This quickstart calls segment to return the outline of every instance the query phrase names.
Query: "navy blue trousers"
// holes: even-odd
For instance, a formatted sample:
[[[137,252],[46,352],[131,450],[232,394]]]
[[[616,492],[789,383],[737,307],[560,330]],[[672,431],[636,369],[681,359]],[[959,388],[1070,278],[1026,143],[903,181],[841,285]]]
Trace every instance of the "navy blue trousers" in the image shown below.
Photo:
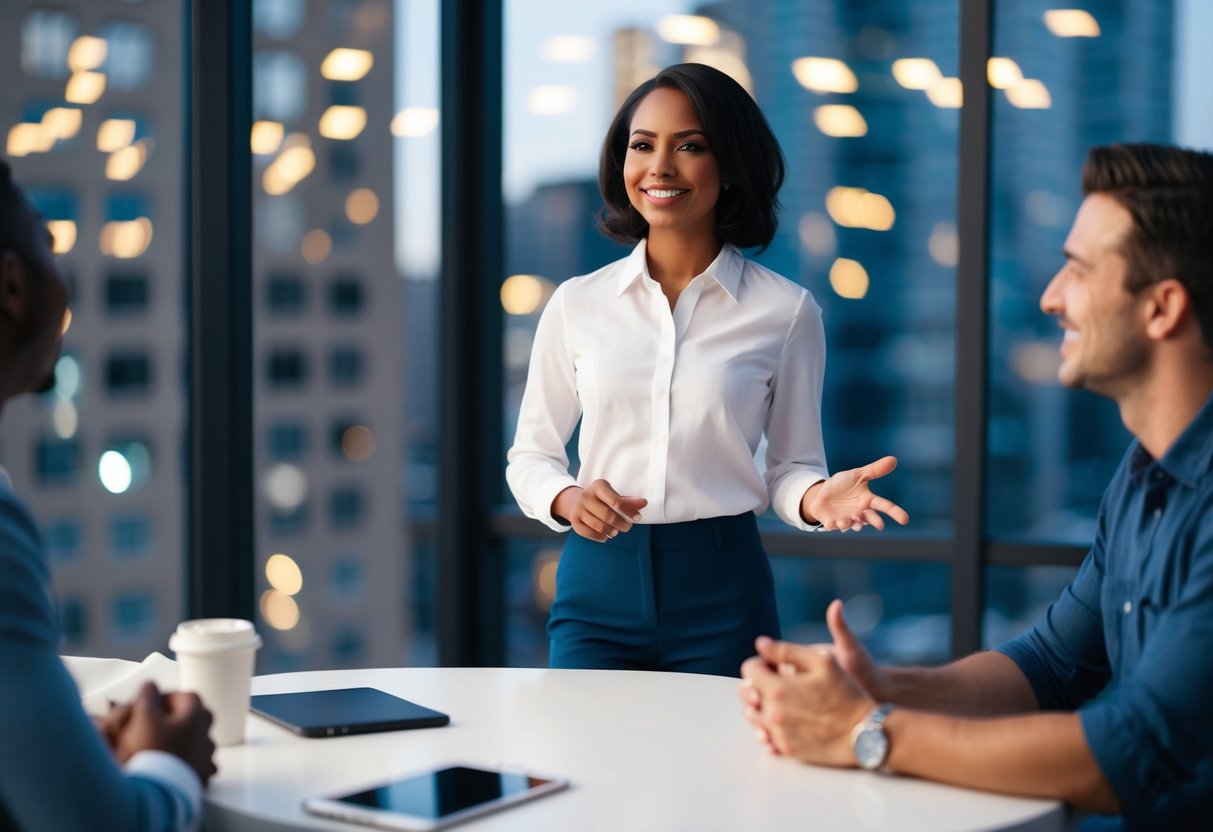
[[[570,532],[560,560],[548,626],[551,667],[656,670],[739,676],[741,662],[754,654],[754,639],[759,635],[780,636],[770,564],[761,544],[753,512],[731,517],[719,517],[674,524],[638,525],[606,542],[597,543]]]

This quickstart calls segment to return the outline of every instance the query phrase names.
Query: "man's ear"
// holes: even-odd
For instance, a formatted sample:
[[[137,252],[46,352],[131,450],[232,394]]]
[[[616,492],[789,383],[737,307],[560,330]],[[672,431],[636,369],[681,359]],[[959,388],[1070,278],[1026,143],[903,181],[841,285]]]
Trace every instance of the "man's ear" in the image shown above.
[[[22,321],[28,312],[30,287],[29,272],[24,260],[13,249],[4,249],[0,254],[0,318],[13,321]]]
[[[1153,340],[1160,341],[1174,336],[1190,316],[1192,305],[1191,299],[1186,289],[1178,279],[1168,278],[1156,283],[1147,290],[1151,294],[1146,307],[1146,335]]]

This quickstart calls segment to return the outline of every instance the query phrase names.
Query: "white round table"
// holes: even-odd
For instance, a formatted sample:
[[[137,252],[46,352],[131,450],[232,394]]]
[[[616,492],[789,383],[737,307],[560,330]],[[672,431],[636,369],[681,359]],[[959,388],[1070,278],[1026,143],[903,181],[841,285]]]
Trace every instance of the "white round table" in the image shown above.
[[[494,766],[507,765],[567,777],[571,788],[458,826],[466,830],[684,831],[875,830],[1063,830],[1066,810],[1056,801],[1014,798],[861,771],[822,769],[766,754],[739,709],[735,679],[678,673],[524,669],[430,668],[307,672],[255,677],[254,694],[369,685],[451,715],[447,727],[319,739],[304,739],[250,714],[246,743],[218,751],[219,772],[208,789],[204,827],[215,832],[297,829],[357,830],[370,828],[307,816],[299,805],[305,797],[343,792],[455,762]]]

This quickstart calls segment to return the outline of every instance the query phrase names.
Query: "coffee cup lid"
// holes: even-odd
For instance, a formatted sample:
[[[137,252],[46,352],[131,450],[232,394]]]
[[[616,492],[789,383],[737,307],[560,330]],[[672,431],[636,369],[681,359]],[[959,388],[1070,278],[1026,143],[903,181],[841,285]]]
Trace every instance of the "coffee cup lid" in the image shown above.
[[[176,653],[217,652],[251,648],[255,649],[261,646],[261,640],[255,631],[252,621],[233,618],[209,618],[189,620],[180,623],[169,641],[169,648]]]

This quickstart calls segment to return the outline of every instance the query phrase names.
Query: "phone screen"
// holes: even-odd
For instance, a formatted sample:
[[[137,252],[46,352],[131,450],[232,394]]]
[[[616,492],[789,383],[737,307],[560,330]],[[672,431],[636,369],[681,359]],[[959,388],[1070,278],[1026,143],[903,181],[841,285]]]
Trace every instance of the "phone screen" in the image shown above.
[[[513,774],[463,767],[450,767],[392,783],[373,789],[336,798],[336,802],[387,811],[393,811],[433,819],[438,819],[489,802],[518,795],[545,785],[551,781],[522,774]]]

